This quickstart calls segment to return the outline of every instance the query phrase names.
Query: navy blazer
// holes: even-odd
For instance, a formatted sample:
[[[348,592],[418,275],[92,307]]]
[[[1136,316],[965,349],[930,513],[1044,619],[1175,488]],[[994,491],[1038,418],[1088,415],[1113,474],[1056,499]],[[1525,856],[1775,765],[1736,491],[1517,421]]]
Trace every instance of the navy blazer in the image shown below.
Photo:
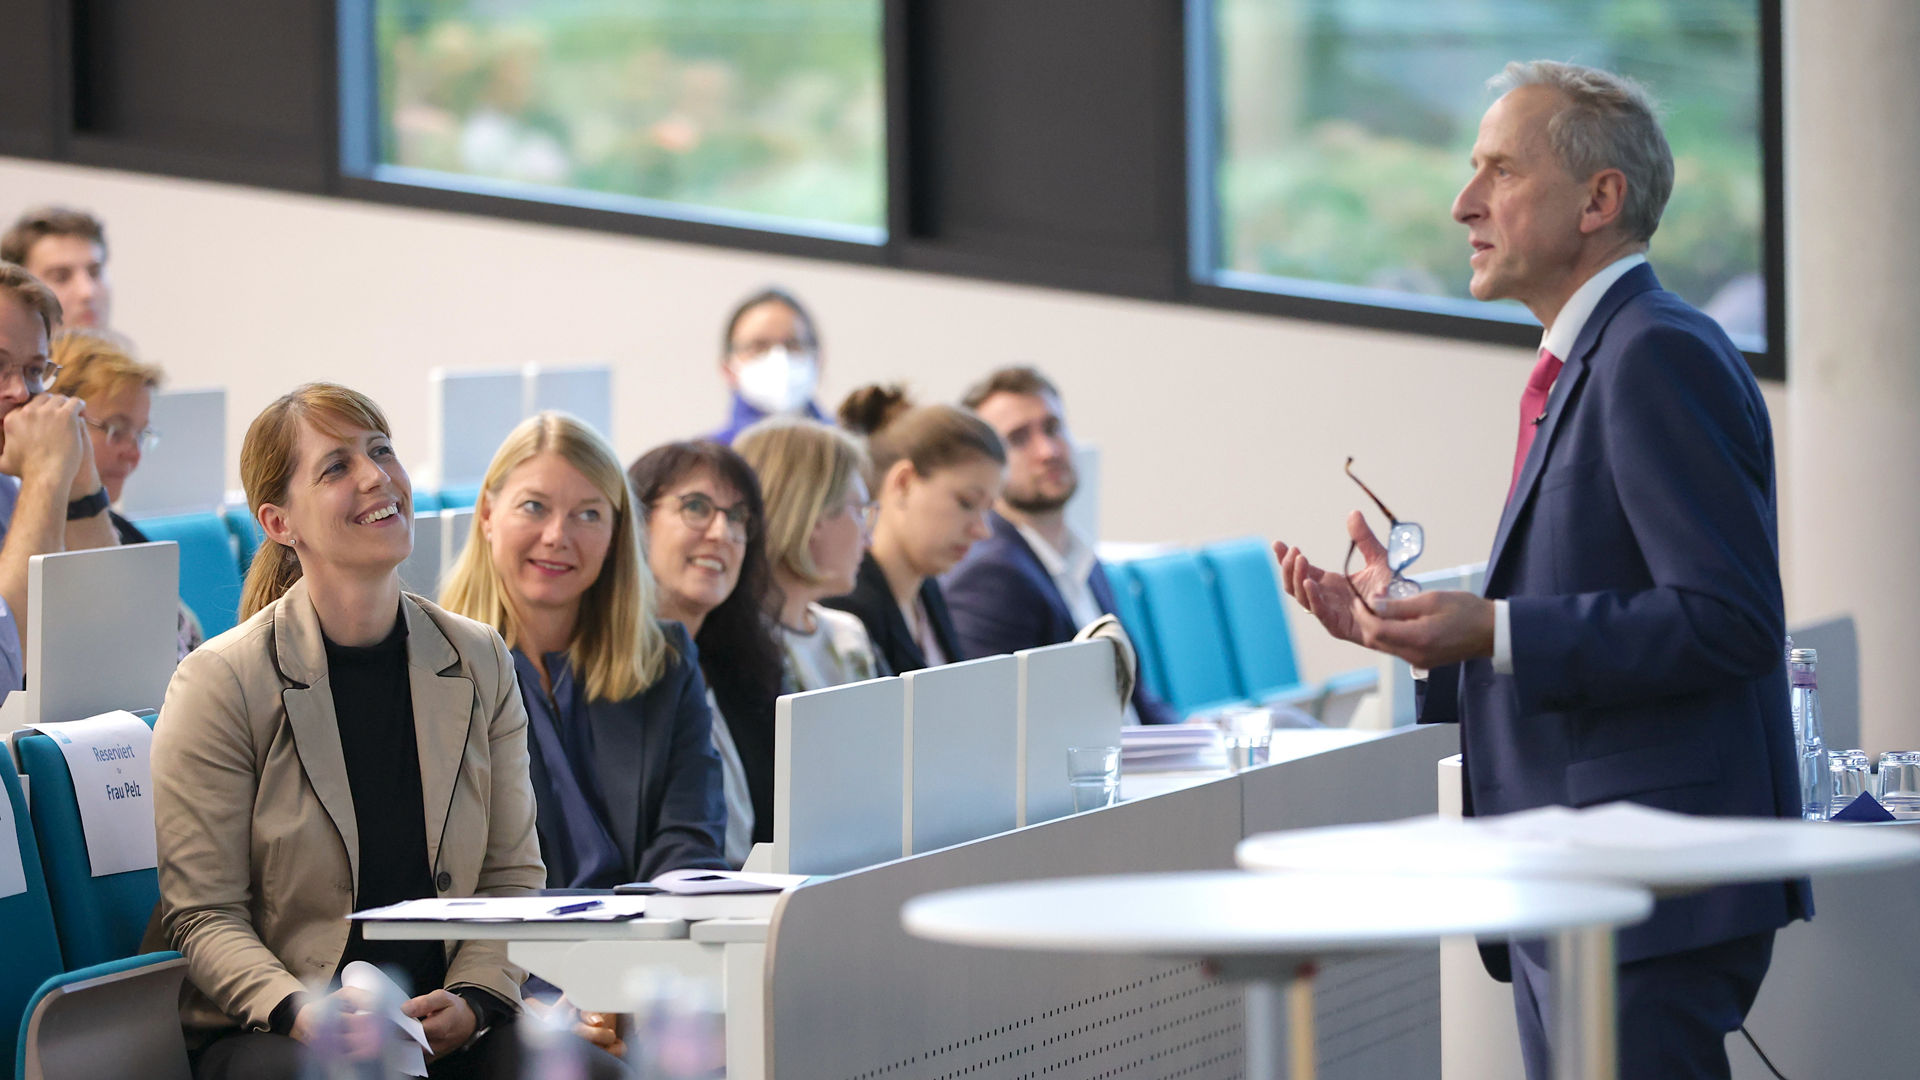
[[[1586,324],[1552,389],[1540,428],[1501,519],[1488,566],[1485,595],[1509,603],[1514,674],[1496,675],[1488,658],[1434,670],[1424,691],[1421,720],[1460,720],[1468,813],[1498,814],[1553,804],[1581,807],[1620,799],[1690,814],[1798,817],[1800,803],[1784,665],[1785,620],[1777,548],[1774,456],[1767,408],[1745,360],[1715,322],[1660,287],[1650,266],[1633,268],[1609,289]],[[1619,931],[1619,962],[1674,953],[1773,929],[1812,912],[1805,881],[1726,887],[1658,903],[1650,921]]]
[[[680,623],[662,621],[660,625],[674,654],[663,674],[652,686],[621,702],[589,700],[588,715],[594,743],[595,776],[607,810],[608,827],[620,851],[627,881],[646,880],[668,870],[683,868],[728,869],[722,850],[726,819],[720,761],[712,743],[710,710],[694,644]],[[539,814],[536,822],[543,850],[553,850],[557,840],[548,831],[556,826],[553,815]],[[523,695],[542,693],[538,685],[521,687]]]
[[[852,613],[862,620],[879,658],[891,675],[928,667],[927,659],[912,635],[882,571],[870,551],[863,558],[853,591],[845,596],[824,600],[826,606]],[[931,631],[949,663],[967,659],[973,654],[966,652],[956,631],[940,586],[933,578],[927,578],[920,588],[920,598],[926,610]]]
[[[991,656],[1071,641],[1079,629],[1050,573],[1014,524],[996,512],[990,514],[991,537],[974,544],[965,559],[941,580],[959,639],[972,656]],[[1142,724],[1180,723],[1181,716],[1136,679],[1132,702]],[[1089,581],[1095,601],[1104,613],[1116,612],[1114,592],[1102,566],[1095,560]]]

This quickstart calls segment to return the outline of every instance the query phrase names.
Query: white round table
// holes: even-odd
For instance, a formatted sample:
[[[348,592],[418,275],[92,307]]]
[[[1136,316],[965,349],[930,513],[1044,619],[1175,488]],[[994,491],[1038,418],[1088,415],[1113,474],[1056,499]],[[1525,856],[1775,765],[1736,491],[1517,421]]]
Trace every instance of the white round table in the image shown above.
[[[1721,885],[1789,879],[1817,873],[1876,870],[1920,861],[1920,838],[1911,831],[1770,818],[1698,817],[1620,803],[1582,810],[1554,807],[1510,815],[1471,819],[1425,817],[1389,822],[1264,833],[1242,841],[1235,850],[1240,865],[1252,870],[1395,875],[1428,879],[1421,889],[1454,875],[1497,876],[1524,881],[1604,881],[1650,888],[1657,895],[1677,895]],[[1555,1078],[1614,1078],[1617,1073],[1612,929],[1570,927],[1552,936],[1551,955],[1555,998],[1553,1045]]]
[[[1225,976],[1249,982],[1247,1076],[1278,1076],[1277,1054],[1267,1026],[1275,986],[1281,978],[1291,978],[1292,1077],[1305,1080],[1313,1076],[1311,982],[1314,963],[1339,955],[1421,947],[1457,934],[1546,935],[1577,927],[1612,927],[1638,922],[1650,913],[1653,899],[1644,888],[1587,882],[1506,880],[1461,877],[1383,881],[1382,875],[1314,873],[1260,874],[1221,872],[1090,877],[973,887],[920,896],[903,907],[902,922],[914,936],[964,945],[1055,952],[1087,952],[1205,959]]]

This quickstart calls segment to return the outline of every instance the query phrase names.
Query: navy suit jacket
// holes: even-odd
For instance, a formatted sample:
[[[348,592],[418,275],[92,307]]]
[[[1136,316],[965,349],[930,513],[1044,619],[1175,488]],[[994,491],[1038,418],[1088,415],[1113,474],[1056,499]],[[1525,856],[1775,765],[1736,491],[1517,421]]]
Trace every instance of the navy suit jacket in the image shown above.
[[[941,580],[960,641],[972,656],[991,656],[1070,641],[1079,630],[1049,572],[1014,524],[996,512],[990,515],[991,537],[976,543],[965,559]],[[1179,723],[1182,717],[1137,680],[1132,701],[1142,724]],[[1089,579],[1094,598],[1105,614],[1116,610],[1112,587],[1097,560]]]
[[[853,593],[823,601],[826,606],[850,612],[861,619],[880,659],[890,674],[902,674],[929,666],[926,657],[913,637],[878,563],[869,551],[863,558]],[[929,578],[922,583],[920,595],[935,640],[950,663],[968,659],[975,654],[967,652],[955,630],[941,587],[935,579]]]
[[[607,826],[619,848],[627,881],[647,880],[667,870],[683,868],[728,869],[722,850],[726,818],[720,762],[711,740],[711,716],[695,647],[679,622],[660,623],[675,654],[661,678],[639,694],[619,702],[591,700],[587,709],[595,750],[594,772],[607,812]],[[543,847],[551,850],[556,841],[546,833],[557,825],[554,815],[538,814],[537,825]],[[522,688],[523,693],[542,693],[538,685]]]
[[[1469,814],[1498,814],[1553,804],[1581,807],[1620,799],[1690,814],[1798,817],[1799,799],[1784,663],[1785,624],[1777,545],[1774,458],[1768,411],[1745,361],[1715,322],[1660,287],[1650,267],[1640,265],[1613,284],[1590,317],[1553,386],[1539,430],[1500,522],[1488,568],[1485,595],[1509,603],[1514,674],[1495,674],[1490,658],[1434,670],[1423,695],[1421,720],[1460,720]],[[1652,920],[1618,934],[1620,962],[1674,953],[1772,929],[1811,913],[1811,891],[1798,882],[1725,887],[1657,904]]]

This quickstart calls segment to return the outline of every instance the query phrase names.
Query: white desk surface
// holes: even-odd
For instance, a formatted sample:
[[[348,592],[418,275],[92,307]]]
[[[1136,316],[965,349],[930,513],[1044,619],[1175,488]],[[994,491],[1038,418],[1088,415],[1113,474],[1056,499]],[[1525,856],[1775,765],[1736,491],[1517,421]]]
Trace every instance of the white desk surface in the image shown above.
[[[669,940],[689,938],[689,924],[686,920],[641,918],[627,921],[560,920],[536,922],[502,922],[415,920],[400,921],[364,920],[360,923],[368,940],[407,940],[606,941]]]
[[[1484,934],[1539,936],[1570,928],[1627,925],[1646,918],[1653,902],[1646,889],[1604,883],[1453,878],[1395,879],[1378,874],[1258,874],[1217,872],[1089,877],[982,886],[933,893],[908,902],[901,913],[904,927],[915,936],[958,944],[1028,950],[1191,957],[1272,956],[1320,957],[1345,952],[1429,946],[1445,936]]]
[[[1500,834],[1497,818],[1446,819],[1429,816],[1382,823],[1274,832],[1247,838],[1236,849],[1238,863],[1247,869],[1395,874],[1403,876],[1494,875],[1535,880],[1576,878],[1615,881],[1677,891],[1737,883],[1785,879],[1819,873],[1874,870],[1920,861],[1920,837],[1905,829],[1860,827],[1782,819],[1714,817],[1688,818],[1695,842],[1677,843],[1651,836],[1646,846],[1592,846]],[[1708,828],[1725,833],[1725,839],[1713,840]]]

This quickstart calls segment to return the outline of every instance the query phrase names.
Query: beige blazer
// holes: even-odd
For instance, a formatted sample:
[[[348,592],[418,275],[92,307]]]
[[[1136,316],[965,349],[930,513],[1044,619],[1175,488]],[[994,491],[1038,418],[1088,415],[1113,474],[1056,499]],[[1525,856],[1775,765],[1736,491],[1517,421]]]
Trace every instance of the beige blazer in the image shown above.
[[[239,1026],[264,1031],[273,1008],[291,993],[330,978],[346,946],[356,885],[359,835],[336,720],[320,625],[304,582],[297,583],[279,600],[184,658],[173,677],[156,727],[153,766],[161,899],[149,948],[175,948],[187,957],[191,985],[182,997],[183,1022],[191,1033]],[[525,894],[544,885],[528,766],[526,716],[506,647],[491,627],[444,611],[420,596],[402,595],[430,866],[440,896]],[[525,972],[509,964],[502,942],[449,944],[447,987],[471,984],[516,1004]]]

